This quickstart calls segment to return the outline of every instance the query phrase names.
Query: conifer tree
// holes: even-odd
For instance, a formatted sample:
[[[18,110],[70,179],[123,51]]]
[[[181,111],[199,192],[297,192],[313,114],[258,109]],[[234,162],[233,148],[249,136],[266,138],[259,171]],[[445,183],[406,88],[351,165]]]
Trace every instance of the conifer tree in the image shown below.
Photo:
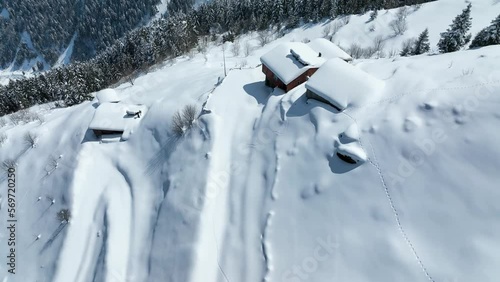
[[[412,52],[411,50],[411,55],[419,55],[427,52],[430,50],[429,37],[429,33],[427,27],[419,36],[415,42],[413,48]]]
[[[500,44],[500,14],[497,18],[492,21],[491,25],[485,28],[479,32],[472,42],[470,47],[473,48],[486,46]]]
[[[441,38],[438,43],[438,47],[441,53],[445,53],[457,51],[459,50],[469,42],[471,38],[471,34],[467,34],[471,27],[471,17],[470,15],[472,6],[470,2],[467,7],[463,10],[461,14],[456,17],[446,32],[441,33]]]

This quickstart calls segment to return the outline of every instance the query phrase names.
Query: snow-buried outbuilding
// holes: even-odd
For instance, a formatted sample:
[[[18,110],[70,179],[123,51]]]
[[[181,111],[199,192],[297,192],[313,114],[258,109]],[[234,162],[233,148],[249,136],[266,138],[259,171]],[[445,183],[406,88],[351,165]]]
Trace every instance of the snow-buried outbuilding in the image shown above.
[[[308,98],[317,100],[331,105],[341,112],[351,105],[360,105],[369,98],[377,95],[384,89],[384,82],[370,75],[357,67],[350,64],[340,59],[336,58],[327,61],[321,67],[308,81],[305,86],[307,90],[306,95]]]
[[[350,143],[346,144],[341,144],[337,147],[337,151],[336,153],[339,158],[344,161],[351,164],[361,164],[367,161],[367,157],[366,153],[362,147],[357,143]]]
[[[120,103],[102,103],[96,110],[93,118],[89,126],[96,136],[104,139],[109,138],[114,139],[118,138],[122,140],[127,140],[132,132],[139,124],[147,110],[147,107],[140,105],[131,105]]]

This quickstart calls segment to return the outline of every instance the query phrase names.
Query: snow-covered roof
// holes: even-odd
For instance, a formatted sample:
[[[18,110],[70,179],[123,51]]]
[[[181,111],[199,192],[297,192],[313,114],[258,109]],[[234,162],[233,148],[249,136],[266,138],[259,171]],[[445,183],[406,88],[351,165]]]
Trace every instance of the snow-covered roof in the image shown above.
[[[384,88],[384,82],[379,80],[356,67],[338,58],[330,60],[323,64],[319,70],[310,78],[306,84],[307,89],[320,96],[341,110],[343,110],[353,104],[360,104],[366,99],[379,93]]]
[[[308,43],[308,46],[317,52],[320,52],[325,59],[328,59],[339,58],[345,61],[352,61],[352,57],[339,47],[335,44],[328,40],[324,38],[317,38]]]
[[[131,105],[120,103],[102,103],[96,110],[93,118],[89,126],[90,129],[95,130],[116,131],[120,132],[124,132],[131,129],[136,124],[139,119],[130,114],[126,111],[135,112],[142,111],[141,119],[147,110],[145,106],[139,105]]]
[[[288,84],[298,77],[310,68],[316,68],[322,65],[326,60],[318,55],[320,54],[311,49],[307,44],[300,42],[288,42],[279,45],[261,57],[261,62],[275,74],[284,84]]]
[[[290,52],[296,59],[300,62],[305,65],[319,66],[325,62],[325,59],[321,58],[319,52],[317,52],[310,48],[308,45],[304,44],[295,44],[297,45],[291,47]]]
[[[96,93],[96,96],[100,104],[107,103],[115,103],[120,101],[120,100],[115,90],[113,89],[105,89]]]

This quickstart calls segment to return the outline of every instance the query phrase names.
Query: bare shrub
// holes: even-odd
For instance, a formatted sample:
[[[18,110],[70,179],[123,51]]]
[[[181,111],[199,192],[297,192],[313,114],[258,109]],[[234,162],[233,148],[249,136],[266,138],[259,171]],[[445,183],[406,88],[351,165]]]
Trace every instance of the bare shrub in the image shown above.
[[[26,124],[34,121],[38,121],[41,123],[45,122],[43,116],[37,113],[32,112],[28,109],[24,109],[10,115],[10,119],[11,121],[14,125],[18,125],[23,123]]]
[[[332,30],[332,26],[330,25],[326,25],[323,30],[323,38],[325,38],[329,40],[331,40],[331,39],[330,35]]]
[[[7,138],[8,138],[6,134],[2,132],[1,134],[0,132],[0,147],[6,142]]]
[[[387,55],[389,58],[393,58],[397,56],[399,52],[399,50],[393,48],[389,50],[387,54]]]
[[[56,157],[52,155],[52,156],[49,157],[49,159],[48,163],[45,168],[47,175],[49,175],[59,167],[59,161],[61,158],[61,156],[57,157]]]
[[[349,24],[351,17],[350,15],[345,15],[347,16],[343,16],[340,20],[343,26],[347,25],[348,24]]]
[[[180,112],[176,112],[173,116],[172,118],[172,122],[171,129],[174,135],[179,137],[184,135],[185,129],[184,124],[181,113]]]
[[[351,44],[351,45],[347,52],[348,53],[355,59],[366,58],[372,58],[375,54],[377,59],[378,58],[382,58],[386,55],[383,49],[384,49],[385,45],[385,41],[382,36],[377,36],[374,40],[372,46],[365,48],[363,48],[359,45],[355,43]]]
[[[231,50],[233,54],[235,57],[240,55],[240,51],[241,45],[239,41],[240,40],[235,40],[232,45],[231,48]]]
[[[404,6],[404,7],[399,8],[396,14],[396,18],[389,23],[390,28],[394,31],[394,36],[402,35],[403,34],[407,31],[408,27],[407,20],[408,11],[408,7]]]
[[[7,172],[11,169],[15,169],[17,166],[17,162],[15,160],[11,159],[8,159],[2,162],[2,171],[3,169],[6,173]]]
[[[408,56],[410,55],[413,48],[414,43],[415,39],[411,38],[406,40],[402,43],[402,49],[400,53],[401,56]]]
[[[62,101],[57,101],[54,103],[54,107],[57,108],[63,108],[67,107],[66,103],[65,102],[65,101],[60,100]]]
[[[32,148],[35,148],[37,144],[38,139],[37,135],[31,132],[27,132],[23,137],[25,144]]]
[[[387,55],[385,51],[383,50],[379,51],[378,51],[374,54],[376,54],[376,58],[378,59],[382,58],[386,58]]]
[[[474,73],[474,69],[472,68],[473,69],[467,68],[469,69],[462,69],[462,76],[469,76],[473,74]]]
[[[178,111],[173,115],[172,120],[171,130],[175,136],[180,137],[182,136],[194,125],[198,111],[197,107],[194,105],[187,105],[180,111]]]
[[[69,222],[71,218],[71,214],[70,210],[66,208],[67,209],[61,209],[57,214],[57,218],[60,222],[64,224],[69,223]]]
[[[199,39],[197,47],[197,51],[200,53],[205,54],[208,48],[208,42],[209,38],[206,36],[204,36]]]
[[[266,30],[262,31],[260,31],[257,38],[261,47],[265,46],[266,44],[270,42],[272,38],[271,33]]]
[[[8,123],[6,118],[2,117],[1,119],[0,117],[0,128],[1,128],[7,125],[7,123]]]
[[[300,42],[305,43],[306,43],[306,44],[310,42],[311,40],[309,38],[305,38]]]
[[[248,66],[248,63],[246,59],[243,59],[242,61],[241,59],[237,67],[238,68],[244,68]]]
[[[402,18],[406,19],[407,17],[410,13],[410,8],[407,6],[403,6],[399,8],[396,13],[397,18]]]
[[[186,105],[183,110],[182,115],[183,118],[188,127],[191,127],[194,122],[195,122],[197,113],[198,111],[196,106],[194,105]]]
[[[362,48],[361,53],[361,58],[370,58],[376,54],[377,54],[377,50],[373,47],[368,47],[366,48]]]
[[[377,52],[379,52],[383,50],[385,46],[385,41],[383,37],[384,36],[378,35],[380,36],[375,37],[373,41],[373,49]]]
[[[366,22],[368,23],[374,21],[378,16],[378,10],[374,10],[376,11],[372,11],[370,14],[370,17],[368,21]]]
[[[44,122],[45,124],[45,117],[43,115],[36,113],[35,112],[35,117],[36,119],[39,123],[41,126]]]
[[[247,41],[244,46],[244,55],[247,57],[251,55],[253,51],[253,47],[249,41]]]
[[[355,43],[352,43],[349,48],[348,52],[352,58],[358,59],[363,57],[364,55],[364,49],[359,45]]]
[[[334,23],[331,30],[331,35],[332,37],[336,35],[335,34],[344,26],[340,21],[339,23],[338,21]]]

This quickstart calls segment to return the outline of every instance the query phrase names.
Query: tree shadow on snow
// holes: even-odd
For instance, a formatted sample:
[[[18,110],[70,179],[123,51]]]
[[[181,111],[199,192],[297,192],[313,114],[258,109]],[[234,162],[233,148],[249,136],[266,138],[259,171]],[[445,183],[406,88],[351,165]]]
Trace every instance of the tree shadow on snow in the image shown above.
[[[267,87],[264,82],[255,82],[253,83],[247,84],[243,86],[244,91],[250,96],[254,97],[259,104],[266,104],[270,96],[270,89],[272,88]]]
[[[49,248],[52,244],[57,238],[63,230],[67,225],[69,223],[65,222],[63,224],[62,222],[56,230],[55,230],[49,238],[49,239],[44,245],[40,251],[39,253],[42,253]]]
[[[167,142],[161,145],[161,150],[148,162],[145,173],[148,175],[152,175],[157,172],[159,172],[168,158],[175,149],[177,147],[178,143],[182,138],[183,137],[172,136],[167,139]]]
[[[351,164],[347,163],[339,158],[336,154],[335,152],[333,155],[328,157],[329,165],[332,172],[336,174],[343,174],[351,171],[355,169],[361,165],[363,163]]]

